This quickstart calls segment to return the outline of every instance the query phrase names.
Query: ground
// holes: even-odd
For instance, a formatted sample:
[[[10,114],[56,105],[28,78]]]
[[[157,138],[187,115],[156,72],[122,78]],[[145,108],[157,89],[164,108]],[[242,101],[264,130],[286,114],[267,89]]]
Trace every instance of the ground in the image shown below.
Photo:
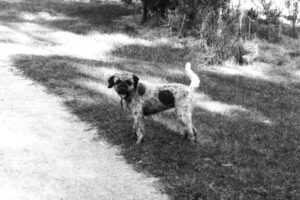
[[[0,22],[0,69],[1,134],[0,151],[1,195],[9,199],[190,199],[298,199],[300,195],[299,186],[299,118],[300,93],[299,88],[299,40],[286,39],[278,44],[270,44],[259,40],[260,58],[253,64],[242,66],[227,62],[221,66],[201,66],[196,63],[195,52],[191,52],[188,44],[193,42],[165,36],[168,30],[164,29],[148,29],[135,23],[138,19],[135,8],[116,2],[97,2],[85,3],[66,1],[32,1],[1,1]],[[191,61],[194,69],[201,79],[200,87],[195,96],[194,124],[201,133],[210,138],[210,144],[202,145],[193,145],[183,139],[176,131],[176,121],[171,111],[147,120],[145,142],[136,146],[131,129],[132,121],[126,112],[121,109],[119,100],[114,91],[107,88],[107,78],[115,72],[127,71],[135,73],[145,82],[154,83],[175,82],[189,84],[188,78],[183,74],[185,61]]]
[[[11,68],[1,65],[0,74],[1,92],[0,96],[1,108],[0,159],[1,157],[0,172],[1,177],[0,186],[0,193],[2,199],[68,199],[72,200],[89,199],[167,199],[166,195],[161,194],[155,187],[157,180],[135,172],[118,153],[118,148],[113,147],[104,141],[93,141],[96,136],[95,130],[90,130],[90,127],[73,116],[61,105],[61,101],[57,98],[45,93],[44,89],[30,81],[16,75]]]
[[[2,49],[0,69],[0,109],[0,160],[0,190],[1,198],[13,200],[38,199],[112,199],[168,199],[166,195],[162,194],[159,190],[157,179],[137,172],[119,155],[119,149],[102,140],[97,140],[97,131],[68,112],[60,99],[46,92],[44,88],[27,79],[23,78],[16,70],[11,62],[10,56],[14,56],[14,52],[25,53],[31,51],[43,51],[44,46],[36,46],[27,40],[26,34],[13,29],[1,20],[1,39],[8,40],[12,38],[20,40],[9,44],[2,40],[0,44]],[[29,23],[28,32],[32,30],[34,24]],[[32,48],[29,51],[21,48]],[[7,52],[2,52],[6,48]]]

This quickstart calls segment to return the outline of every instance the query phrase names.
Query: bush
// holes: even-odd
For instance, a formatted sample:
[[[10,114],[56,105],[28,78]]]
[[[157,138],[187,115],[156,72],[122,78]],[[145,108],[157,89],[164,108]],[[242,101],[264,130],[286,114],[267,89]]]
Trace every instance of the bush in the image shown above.
[[[287,20],[291,21],[292,25],[291,29],[286,32],[287,35],[294,38],[298,38],[297,28],[296,27],[297,21],[299,21],[300,23],[300,19],[298,19],[299,9],[299,2],[296,0],[286,0],[285,3],[287,8],[288,8],[290,15],[286,16],[285,16]]]
[[[272,1],[268,0],[255,0],[262,5],[265,18],[260,18],[258,11],[254,10],[253,8],[245,12],[233,9],[230,8],[229,4],[230,0],[169,0],[163,2],[168,2],[168,18],[171,34],[176,34],[181,38],[190,36],[200,41],[202,52],[205,57],[203,62],[210,64],[220,63],[224,60],[231,58],[233,58],[241,64],[246,62],[250,62],[257,57],[257,46],[245,44],[242,39],[249,40],[256,38],[264,39],[273,43],[279,42],[282,34],[294,35],[294,32],[289,31],[280,23],[279,18],[281,15],[281,11],[277,9],[272,8]],[[160,5],[161,0],[147,0],[154,5],[149,6],[153,13],[158,10],[154,7]],[[198,49],[194,45],[193,48]]]
[[[176,10],[171,17],[171,24],[172,28],[178,30],[180,36],[185,36],[189,30],[195,30],[191,32],[198,32],[198,34],[206,28],[202,28],[208,24],[213,28],[217,28],[219,17],[220,19],[220,9],[225,9],[228,5],[229,0],[213,0],[209,1],[201,0],[178,0],[178,3],[176,7]]]
[[[149,10],[150,12],[150,14],[155,13],[156,16],[159,16],[164,19],[166,18],[168,8],[169,9],[174,9],[176,5],[178,0],[141,0],[143,3],[143,16],[142,23],[146,22],[148,20],[149,14]]]

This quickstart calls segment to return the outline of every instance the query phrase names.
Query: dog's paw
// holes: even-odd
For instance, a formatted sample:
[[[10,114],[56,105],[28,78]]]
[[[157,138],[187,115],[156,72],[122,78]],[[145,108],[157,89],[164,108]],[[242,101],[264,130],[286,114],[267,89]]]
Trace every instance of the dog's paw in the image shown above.
[[[137,144],[138,145],[142,143],[143,141],[144,143],[144,138],[142,137],[137,137],[136,145]]]
[[[132,133],[129,138],[135,140],[137,139],[136,132],[132,132]]]

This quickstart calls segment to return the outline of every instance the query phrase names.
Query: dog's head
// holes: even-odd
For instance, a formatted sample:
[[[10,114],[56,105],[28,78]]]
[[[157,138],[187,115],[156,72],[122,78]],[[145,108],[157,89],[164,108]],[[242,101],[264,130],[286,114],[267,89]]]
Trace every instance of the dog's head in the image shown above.
[[[125,98],[137,89],[139,79],[136,75],[132,74],[122,73],[124,74],[116,74],[112,76],[108,79],[108,88],[110,88],[114,87],[115,90],[121,98]]]

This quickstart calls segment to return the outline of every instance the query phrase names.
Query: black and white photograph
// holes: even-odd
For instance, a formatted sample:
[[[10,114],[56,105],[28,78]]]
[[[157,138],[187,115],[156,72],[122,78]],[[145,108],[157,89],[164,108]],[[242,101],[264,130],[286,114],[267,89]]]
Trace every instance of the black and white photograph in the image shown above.
[[[0,0],[0,200],[300,200],[300,0]]]

